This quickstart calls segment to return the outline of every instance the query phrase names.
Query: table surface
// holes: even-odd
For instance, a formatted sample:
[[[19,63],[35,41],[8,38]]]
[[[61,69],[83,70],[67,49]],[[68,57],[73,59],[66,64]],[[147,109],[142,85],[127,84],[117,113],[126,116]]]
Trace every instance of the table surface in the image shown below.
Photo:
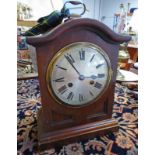
[[[38,77],[38,73],[26,73],[28,74],[18,75],[17,80],[24,80],[36,78]]]

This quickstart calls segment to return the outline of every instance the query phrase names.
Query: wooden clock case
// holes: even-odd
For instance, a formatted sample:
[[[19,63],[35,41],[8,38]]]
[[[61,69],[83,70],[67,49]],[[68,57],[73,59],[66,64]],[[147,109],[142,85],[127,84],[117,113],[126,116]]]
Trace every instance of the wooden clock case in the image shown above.
[[[39,80],[41,95],[42,107],[38,115],[38,136],[39,146],[42,148],[47,148],[48,146],[55,145],[61,142],[69,142],[77,140],[82,138],[86,138],[91,137],[97,135],[101,135],[107,132],[112,131],[117,131],[118,125],[116,121],[112,117],[112,112],[114,100],[114,91],[116,78],[117,68],[117,62],[119,46],[120,43],[127,42],[131,39],[129,36],[118,35],[105,25],[96,20],[84,18],[80,19],[74,19],[60,25],[55,28],[51,31],[47,33],[40,36],[27,37],[27,43],[36,47]],[[97,45],[105,51],[109,57],[111,63],[111,67],[113,72],[108,88],[103,92],[99,99],[94,102],[94,103],[83,106],[77,107],[67,106],[63,104],[58,103],[50,94],[47,86],[46,75],[48,66],[51,60],[58,51],[67,45],[74,43],[75,42],[89,42]]]

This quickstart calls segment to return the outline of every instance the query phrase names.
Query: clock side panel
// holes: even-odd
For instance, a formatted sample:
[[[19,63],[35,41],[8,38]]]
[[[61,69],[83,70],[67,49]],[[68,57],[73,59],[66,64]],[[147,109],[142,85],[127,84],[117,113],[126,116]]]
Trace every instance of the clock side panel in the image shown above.
[[[66,124],[70,124],[72,126],[75,124],[79,124],[111,118],[112,114],[112,110],[114,99],[114,90],[116,78],[117,63],[118,49],[118,45],[116,44],[112,44],[108,43],[94,30],[90,30],[86,28],[76,28],[70,30],[66,32],[64,32],[64,34],[51,42],[47,42],[46,44],[38,46],[37,49],[37,57],[39,78],[40,84],[42,104],[42,109],[44,120],[47,124],[53,124],[50,122],[59,122],[60,125],[62,122],[62,124],[66,122]],[[107,54],[108,55],[111,62],[111,68],[113,72],[113,74],[109,84],[109,86],[103,94],[94,103],[84,106],[82,106],[78,108],[74,108],[70,106],[65,106],[62,104],[58,103],[54,99],[50,94],[48,90],[47,85],[46,78],[47,68],[51,60],[58,51],[65,46],[73,43],[75,42],[89,42],[97,45],[103,49]],[[58,126],[57,128],[59,128],[59,125]]]

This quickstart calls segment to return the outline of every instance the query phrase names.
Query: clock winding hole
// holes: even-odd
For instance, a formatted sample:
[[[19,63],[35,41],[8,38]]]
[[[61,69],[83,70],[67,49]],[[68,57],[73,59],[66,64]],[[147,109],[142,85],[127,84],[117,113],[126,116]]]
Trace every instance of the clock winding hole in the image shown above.
[[[91,80],[90,83],[90,85],[93,85],[94,84],[94,80]]]
[[[72,87],[73,85],[73,83],[68,83],[68,87]]]

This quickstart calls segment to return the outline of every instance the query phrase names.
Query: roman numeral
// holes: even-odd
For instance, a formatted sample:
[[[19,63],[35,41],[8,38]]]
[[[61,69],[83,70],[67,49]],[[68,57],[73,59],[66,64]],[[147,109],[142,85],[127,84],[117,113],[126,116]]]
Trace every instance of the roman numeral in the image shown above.
[[[66,92],[67,90],[67,89],[66,85],[63,86],[58,89],[58,92],[62,94]]]
[[[102,64],[98,64],[96,67],[97,69],[103,65],[105,64],[103,62]]]
[[[64,82],[64,77],[60,78],[57,79],[53,81],[57,82]]]
[[[73,99],[74,93],[72,92],[71,91],[68,95],[67,99],[70,100],[72,100]]]
[[[85,52],[82,48],[81,51],[79,51],[80,60],[85,60]]]
[[[68,62],[72,63],[71,64],[75,62],[72,56],[70,56],[72,55],[67,53],[67,55],[64,55],[65,57],[68,61]]]
[[[79,95],[79,100],[81,103],[84,99],[84,96],[80,94]]]
[[[61,67],[57,65],[56,65],[59,69],[66,70],[68,69]]]
[[[106,76],[105,75],[104,73],[102,74],[98,74],[98,78],[102,78]]]
[[[94,94],[90,91],[88,92],[91,94],[89,95],[94,96]]]
[[[94,60],[95,55],[95,54],[91,57],[90,62],[92,62],[93,58]]]
[[[94,86],[96,88],[101,89],[102,85],[103,84],[98,83],[97,81]]]

